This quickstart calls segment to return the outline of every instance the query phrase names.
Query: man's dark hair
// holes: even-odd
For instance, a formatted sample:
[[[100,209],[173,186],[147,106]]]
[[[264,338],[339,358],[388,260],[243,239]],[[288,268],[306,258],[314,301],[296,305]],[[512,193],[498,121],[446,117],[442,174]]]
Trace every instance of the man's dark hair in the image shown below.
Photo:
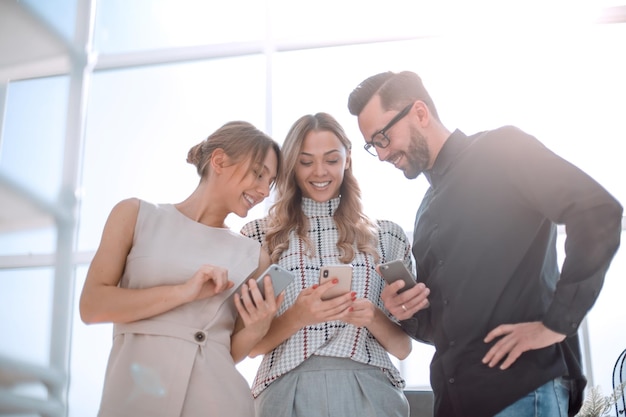
[[[388,71],[371,76],[359,84],[352,92],[349,97],[348,104],[348,109],[352,115],[358,116],[374,95],[379,95],[381,100],[381,105],[384,111],[394,109],[398,110],[407,105],[418,100],[423,102],[429,107],[430,111],[437,120],[440,120],[435,106],[429,94],[425,88],[420,77],[415,73],[409,71],[405,71],[398,73]]]
[[[357,116],[359,115],[365,106],[371,99],[374,95],[386,81],[393,77],[394,73],[390,71],[371,76],[358,85],[349,96],[348,104],[348,108],[351,114]]]

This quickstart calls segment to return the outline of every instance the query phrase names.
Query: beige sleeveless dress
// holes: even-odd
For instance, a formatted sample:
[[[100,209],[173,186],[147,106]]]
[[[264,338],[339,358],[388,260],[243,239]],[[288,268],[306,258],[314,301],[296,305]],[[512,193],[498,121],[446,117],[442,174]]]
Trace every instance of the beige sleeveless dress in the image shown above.
[[[108,363],[99,417],[211,416],[252,417],[254,413],[252,396],[248,384],[236,368],[230,353],[230,337],[237,313],[231,296],[239,286],[258,266],[260,246],[257,242],[226,229],[208,227],[186,217],[172,205],[156,205],[141,201],[134,237],[133,247],[127,259],[126,268],[119,286],[129,288],[146,288],[160,285],[182,283],[192,276],[202,264],[218,265],[229,269],[229,279],[235,283],[232,289],[208,299],[192,302],[150,319],[114,326],[113,344]]]

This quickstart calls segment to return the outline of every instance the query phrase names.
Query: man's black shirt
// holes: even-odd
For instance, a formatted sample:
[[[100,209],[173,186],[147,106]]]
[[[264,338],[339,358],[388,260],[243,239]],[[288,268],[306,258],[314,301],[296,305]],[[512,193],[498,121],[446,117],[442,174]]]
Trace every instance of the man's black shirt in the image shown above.
[[[457,130],[446,141],[431,170],[426,173],[430,186],[416,215],[413,246],[418,278],[430,288],[430,307],[401,324],[413,338],[435,344],[436,352],[431,365],[431,382],[436,398],[436,416],[490,416],[556,377],[565,376],[583,381],[578,386],[579,392],[584,383],[578,362],[566,342],[542,349],[525,352],[509,369],[490,368],[480,362],[494,342],[486,345],[483,340],[497,325],[540,321],[551,330],[575,337],[580,323],[597,298],[611,260],[620,244],[622,207],[610,194],[587,174],[549,150],[533,137],[514,127],[505,127],[468,137]],[[564,224],[566,229],[565,260],[559,272],[556,245],[556,224]]]

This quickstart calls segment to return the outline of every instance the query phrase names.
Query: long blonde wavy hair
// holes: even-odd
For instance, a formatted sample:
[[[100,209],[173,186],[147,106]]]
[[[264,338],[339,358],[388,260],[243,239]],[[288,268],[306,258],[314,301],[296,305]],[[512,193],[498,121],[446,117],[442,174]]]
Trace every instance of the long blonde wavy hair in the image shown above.
[[[305,115],[298,119],[291,127],[282,146],[283,168],[276,184],[276,201],[270,209],[268,216],[268,228],[266,232],[266,245],[273,262],[277,262],[281,254],[289,245],[289,235],[292,230],[304,241],[308,253],[313,254],[315,249],[308,237],[309,224],[307,218],[301,208],[302,202],[302,193],[295,178],[295,167],[305,139],[310,132],[328,131],[335,135],[345,148],[348,155],[351,149],[351,143],[340,124],[329,114],[320,112],[314,115]],[[377,224],[364,214],[361,199],[361,191],[357,181],[352,172],[352,162],[346,168],[340,191],[340,202],[334,216],[338,231],[338,245],[341,263],[350,263],[355,255],[355,246],[361,252],[372,255],[377,262],[379,258],[376,248],[378,233]]]

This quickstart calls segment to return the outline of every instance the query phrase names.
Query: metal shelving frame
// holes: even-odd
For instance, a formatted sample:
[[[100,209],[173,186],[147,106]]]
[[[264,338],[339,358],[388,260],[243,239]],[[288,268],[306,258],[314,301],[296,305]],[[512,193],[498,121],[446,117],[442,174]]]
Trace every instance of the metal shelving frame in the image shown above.
[[[63,417],[68,415],[68,399],[71,337],[73,316],[75,269],[73,258],[75,247],[78,205],[77,190],[79,181],[86,112],[86,101],[90,75],[89,58],[95,10],[92,0],[77,1],[75,34],[73,42],[66,45],[66,55],[50,60],[50,56],[44,56],[40,59],[54,63],[51,73],[46,73],[48,66],[42,65],[44,73],[40,73],[36,60],[24,63],[17,62],[17,67],[25,78],[33,76],[32,67],[37,76],[57,75],[65,69],[64,62],[69,62],[69,90],[64,148],[62,181],[57,201],[51,202],[39,197],[36,192],[25,188],[0,171],[0,190],[4,206],[12,205],[13,211],[8,216],[19,214],[21,218],[4,217],[0,207],[0,233],[3,225],[9,228],[22,221],[26,223],[25,228],[54,223],[57,233],[55,253],[47,257],[54,269],[52,316],[48,366],[42,366],[0,355],[0,413],[27,414],[35,413],[47,417]],[[14,19],[24,16],[27,22],[37,22],[32,28],[32,37],[41,36],[42,32],[64,42],[50,27],[25,5],[12,0],[2,5]],[[13,78],[0,80],[0,135],[2,130],[9,81],[15,80],[15,74],[8,74]],[[25,384],[44,386],[47,393],[47,398],[31,397],[15,389]],[[18,265],[0,257],[0,269],[12,269],[28,265]],[[40,43],[49,42],[47,38]]]

